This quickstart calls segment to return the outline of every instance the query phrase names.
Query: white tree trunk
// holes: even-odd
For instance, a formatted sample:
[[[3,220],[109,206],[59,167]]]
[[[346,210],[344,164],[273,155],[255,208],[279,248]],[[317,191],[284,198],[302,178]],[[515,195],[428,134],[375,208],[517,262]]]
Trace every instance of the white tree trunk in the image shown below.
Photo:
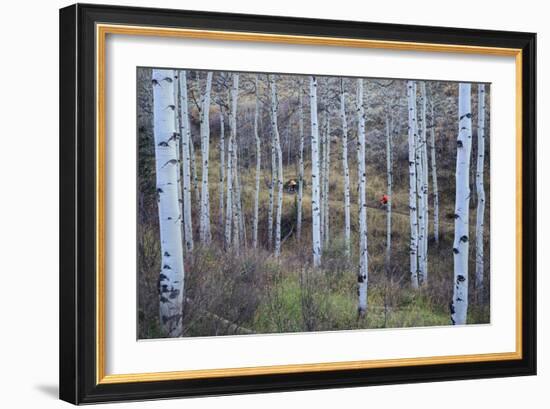
[[[205,92],[201,99],[202,103],[200,121],[201,145],[202,173],[201,196],[200,227],[200,237],[201,243],[208,244],[211,240],[210,215],[209,186],[209,146],[210,126],[209,121],[210,99],[213,73],[208,71],[207,75]]]
[[[232,201],[233,205],[233,240],[232,244],[233,248],[237,255],[240,253],[240,225],[239,198],[238,175],[238,155],[237,157],[238,144],[236,138],[233,143],[233,186],[233,197]]]
[[[180,118],[181,148],[182,171],[183,177],[183,212],[184,234],[187,251],[192,251],[194,246],[192,217],[191,206],[191,188],[190,159],[190,151],[189,147],[191,142],[188,106],[188,96],[186,71],[179,71],[180,103],[181,120]]]
[[[232,238],[232,233],[233,211],[234,206],[233,201],[233,187],[234,177],[233,172],[234,164],[233,164],[235,144],[237,131],[237,124],[236,120],[238,96],[239,84],[239,75],[234,72],[231,93],[231,107],[229,111],[230,129],[230,137],[228,142],[227,165],[227,186],[226,209],[225,236],[225,245],[227,249],[231,246]]]
[[[433,222],[434,238],[436,245],[440,244],[439,243],[439,196],[437,176],[436,152],[435,143],[435,119],[434,114],[433,99],[431,105],[431,125],[430,129],[431,139],[431,159],[432,177],[432,181],[434,200],[433,206],[434,206]]]
[[[300,79],[299,88],[299,136],[300,140],[299,147],[299,166],[298,187],[297,210],[297,237],[299,241],[301,239],[302,225],[302,212],[303,190],[304,168],[304,128],[303,105],[303,83]]]
[[[421,84],[421,114],[422,122],[421,143],[421,167],[422,171],[421,176],[421,200],[423,232],[422,237],[422,254],[419,256],[422,264],[422,276],[420,281],[422,285],[427,285],[428,279],[428,243],[429,225],[428,196],[428,165],[427,142],[426,102],[426,85],[424,81]]]
[[[365,141],[366,137],[365,124],[365,112],[363,98],[363,79],[358,79],[357,86],[358,142],[357,141],[358,161],[359,197],[359,234],[360,238],[359,259],[358,284],[358,313],[360,317],[364,317],[367,310],[368,270],[367,221],[366,185],[367,185],[365,157]]]
[[[324,184],[324,225],[323,229],[324,241],[324,247],[328,247],[329,241],[330,208],[329,201],[330,173],[331,146],[330,127],[330,113],[327,107],[326,119],[325,140],[325,161]]]
[[[220,103],[219,110],[220,128],[219,151],[220,156],[219,159],[219,224],[220,228],[224,226],[225,196],[225,131],[224,108]]]
[[[191,132],[191,128],[189,128],[190,133],[189,140],[189,148],[191,163],[190,161],[191,167],[191,178],[193,186],[193,190],[195,195],[196,205],[199,210],[201,206],[201,196],[198,181],[198,175],[196,165],[196,157],[195,153],[193,136]],[[198,81],[198,91],[200,94],[200,81]],[[200,105],[199,108],[200,111]]]
[[[453,298],[451,306],[451,320],[454,325],[462,325],[467,323],[468,295],[468,269],[469,247],[469,209],[470,195],[469,178],[472,134],[471,107],[471,83],[459,83],[459,129],[457,143],[456,182],[455,223],[455,234],[453,247],[454,259],[454,279]]]
[[[253,230],[253,248],[257,248],[258,240],[259,207],[260,178],[261,174],[261,142],[258,129],[259,113],[259,89],[258,74],[255,75],[255,102],[254,125],[254,132],[256,144],[256,168],[255,191],[254,209]]]
[[[180,205],[180,208],[182,208],[183,204],[183,187],[182,172],[181,163],[182,165],[181,148],[182,141],[181,134],[181,125],[179,93],[179,87],[178,72],[174,70],[174,84],[173,88],[174,92],[174,102],[175,104],[174,109],[175,113],[174,118],[174,126],[176,131],[175,135],[175,145],[177,154],[178,168],[177,170],[178,178],[177,182],[178,186],[178,201]],[[180,220],[180,226],[182,230],[182,238],[184,241],[184,235],[183,210],[184,209],[180,209],[182,217]]]
[[[392,160],[392,144],[390,119],[388,114],[386,117],[386,145],[387,191],[388,200],[386,206],[386,255],[385,266],[389,272],[391,260],[391,249],[392,227],[392,185],[393,181]]]
[[[271,177],[269,185],[269,195],[268,218],[268,248],[273,250],[273,224],[274,202],[274,192],[276,180],[277,168],[276,156],[275,139],[273,129],[271,131]]]
[[[478,84],[478,112],[477,155],[476,186],[478,203],[477,204],[476,227],[476,293],[482,297],[484,284],[484,223],[485,201],[484,178],[484,164],[485,142],[485,84]]]
[[[416,85],[415,81],[407,81],[407,87],[408,109],[408,135],[409,157],[409,200],[410,222],[410,264],[411,284],[413,288],[418,288],[418,226],[417,203],[417,187],[416,164],[416,155],[417,125],[416,102]]]
[[[320,180],[319,157],[319,140],[317,102],[317,80],[315,76],[310,76],[310,103],[311,125],[311,140],[312,172],[311,176],[312,194],[311,204],[312,210],[312,245],[313,263],[314,267],[318,267],[321,263],[321,248],[320,225]]]
[[[152,76],[153,90],[154,137],[155,145],[156,179],[158,202],[160,237],[162,258],[159,279],[160,303],[160,325],[164,335],[170,337],[177,337],[182,335],[182,322],[184,279],[184,263],[181,233],[181,216],[178,198],[178,154],[176,146],[176,130],[174,125],[175,107],[174,93],[175,77],[173,70],[153,70]]]
[[[326,192],[325,187],[326,161],[326,123],[327,117],[325,114],[324,119],[324,126],[321,127],[320,138],[320,202],[320,225],[321,247],[321,254],[322,254],[324,245],[325,229],[325,196]]]
[[[278,103],[276,85],[276,79],[272,76],[268,76],[271,88],[271,118],[275,144],[275,147],[277,155],[277,185],[278,189],[276,218],[275,227],[275,240],[274,253],[276,257],[279,257],[281,250],[281,225],[282,215],[283,193],[283,161],[280,138],[278,127]]]
[[[344,81],[342,77],[340,84],[340,113],[342,124],[342,165],[344,176],[344,203],[345,223],[344,230],[345,250],[345,254],[349,259],[351,252],[350,248],[351,246],[351,236],[350,193],[350,179],[348,159],[348,127],[346,118]]]

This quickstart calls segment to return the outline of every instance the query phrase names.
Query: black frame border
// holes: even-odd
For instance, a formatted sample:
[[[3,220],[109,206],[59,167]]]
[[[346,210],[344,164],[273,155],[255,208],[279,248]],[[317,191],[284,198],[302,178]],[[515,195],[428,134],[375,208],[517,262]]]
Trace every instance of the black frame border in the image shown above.
[[[129,7],[77,4],[60,9],[60,284],[60,399],[76,404],[183,397],[317,389],[527,375],[536,375],[536,86],[536,34],[528,33],[312,19]],[[96,166],[96,122],[95,23],[120,24],[314,36],[510,48],[522,49],[522,183],[523,187],[522,208],[522,359],[517,360],[346,370],[167,381],[106,384],[96,384],[96,193],[95,188]]]

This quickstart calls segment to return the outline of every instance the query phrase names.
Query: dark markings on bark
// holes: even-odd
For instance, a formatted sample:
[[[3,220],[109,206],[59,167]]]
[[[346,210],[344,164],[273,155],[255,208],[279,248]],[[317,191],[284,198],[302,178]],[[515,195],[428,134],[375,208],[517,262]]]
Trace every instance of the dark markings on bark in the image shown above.
[[[465,276],[461,275],[458,275],[457,278],[457,283],[460,283],[465,281],[466,280]]]
[[[459,254],[459,250],[457,248],[453,248],[453,253],[455,254]]]
[[[169,298],[172,299],[173,299],[177,298],[180,292],[178,289],[172,289],[170,292]]]
[[[468,237],[465,235],[463,235],[460,239],[460,241],[465,243],[468,242]]]
[[[168,161],[161,167],[163,168],[168,165],[170,164],[173,165],[177,164],[179,162],[175,159],[172,159]]]

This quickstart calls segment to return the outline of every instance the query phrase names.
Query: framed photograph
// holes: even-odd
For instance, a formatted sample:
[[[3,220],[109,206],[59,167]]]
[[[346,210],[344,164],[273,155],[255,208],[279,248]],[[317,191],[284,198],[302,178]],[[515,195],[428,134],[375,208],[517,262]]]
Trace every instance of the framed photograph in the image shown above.
[[[61,233],[60,268],[60,399],[76,404],[114,401],[327,388],[536,374],[536,233],[535,76],[536,34],[527,33],[93,5],[74,5],[60,10],[60,139]]]

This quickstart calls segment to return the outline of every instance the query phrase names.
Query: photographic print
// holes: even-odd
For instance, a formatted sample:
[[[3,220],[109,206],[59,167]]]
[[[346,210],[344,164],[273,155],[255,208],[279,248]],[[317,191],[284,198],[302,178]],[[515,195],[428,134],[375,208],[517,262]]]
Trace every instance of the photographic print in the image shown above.
[[[490,84],[409,79],[367,78],[137,67],[138,209],[137,214],[138,338],[194,337],[481,324],[490,323]]]

